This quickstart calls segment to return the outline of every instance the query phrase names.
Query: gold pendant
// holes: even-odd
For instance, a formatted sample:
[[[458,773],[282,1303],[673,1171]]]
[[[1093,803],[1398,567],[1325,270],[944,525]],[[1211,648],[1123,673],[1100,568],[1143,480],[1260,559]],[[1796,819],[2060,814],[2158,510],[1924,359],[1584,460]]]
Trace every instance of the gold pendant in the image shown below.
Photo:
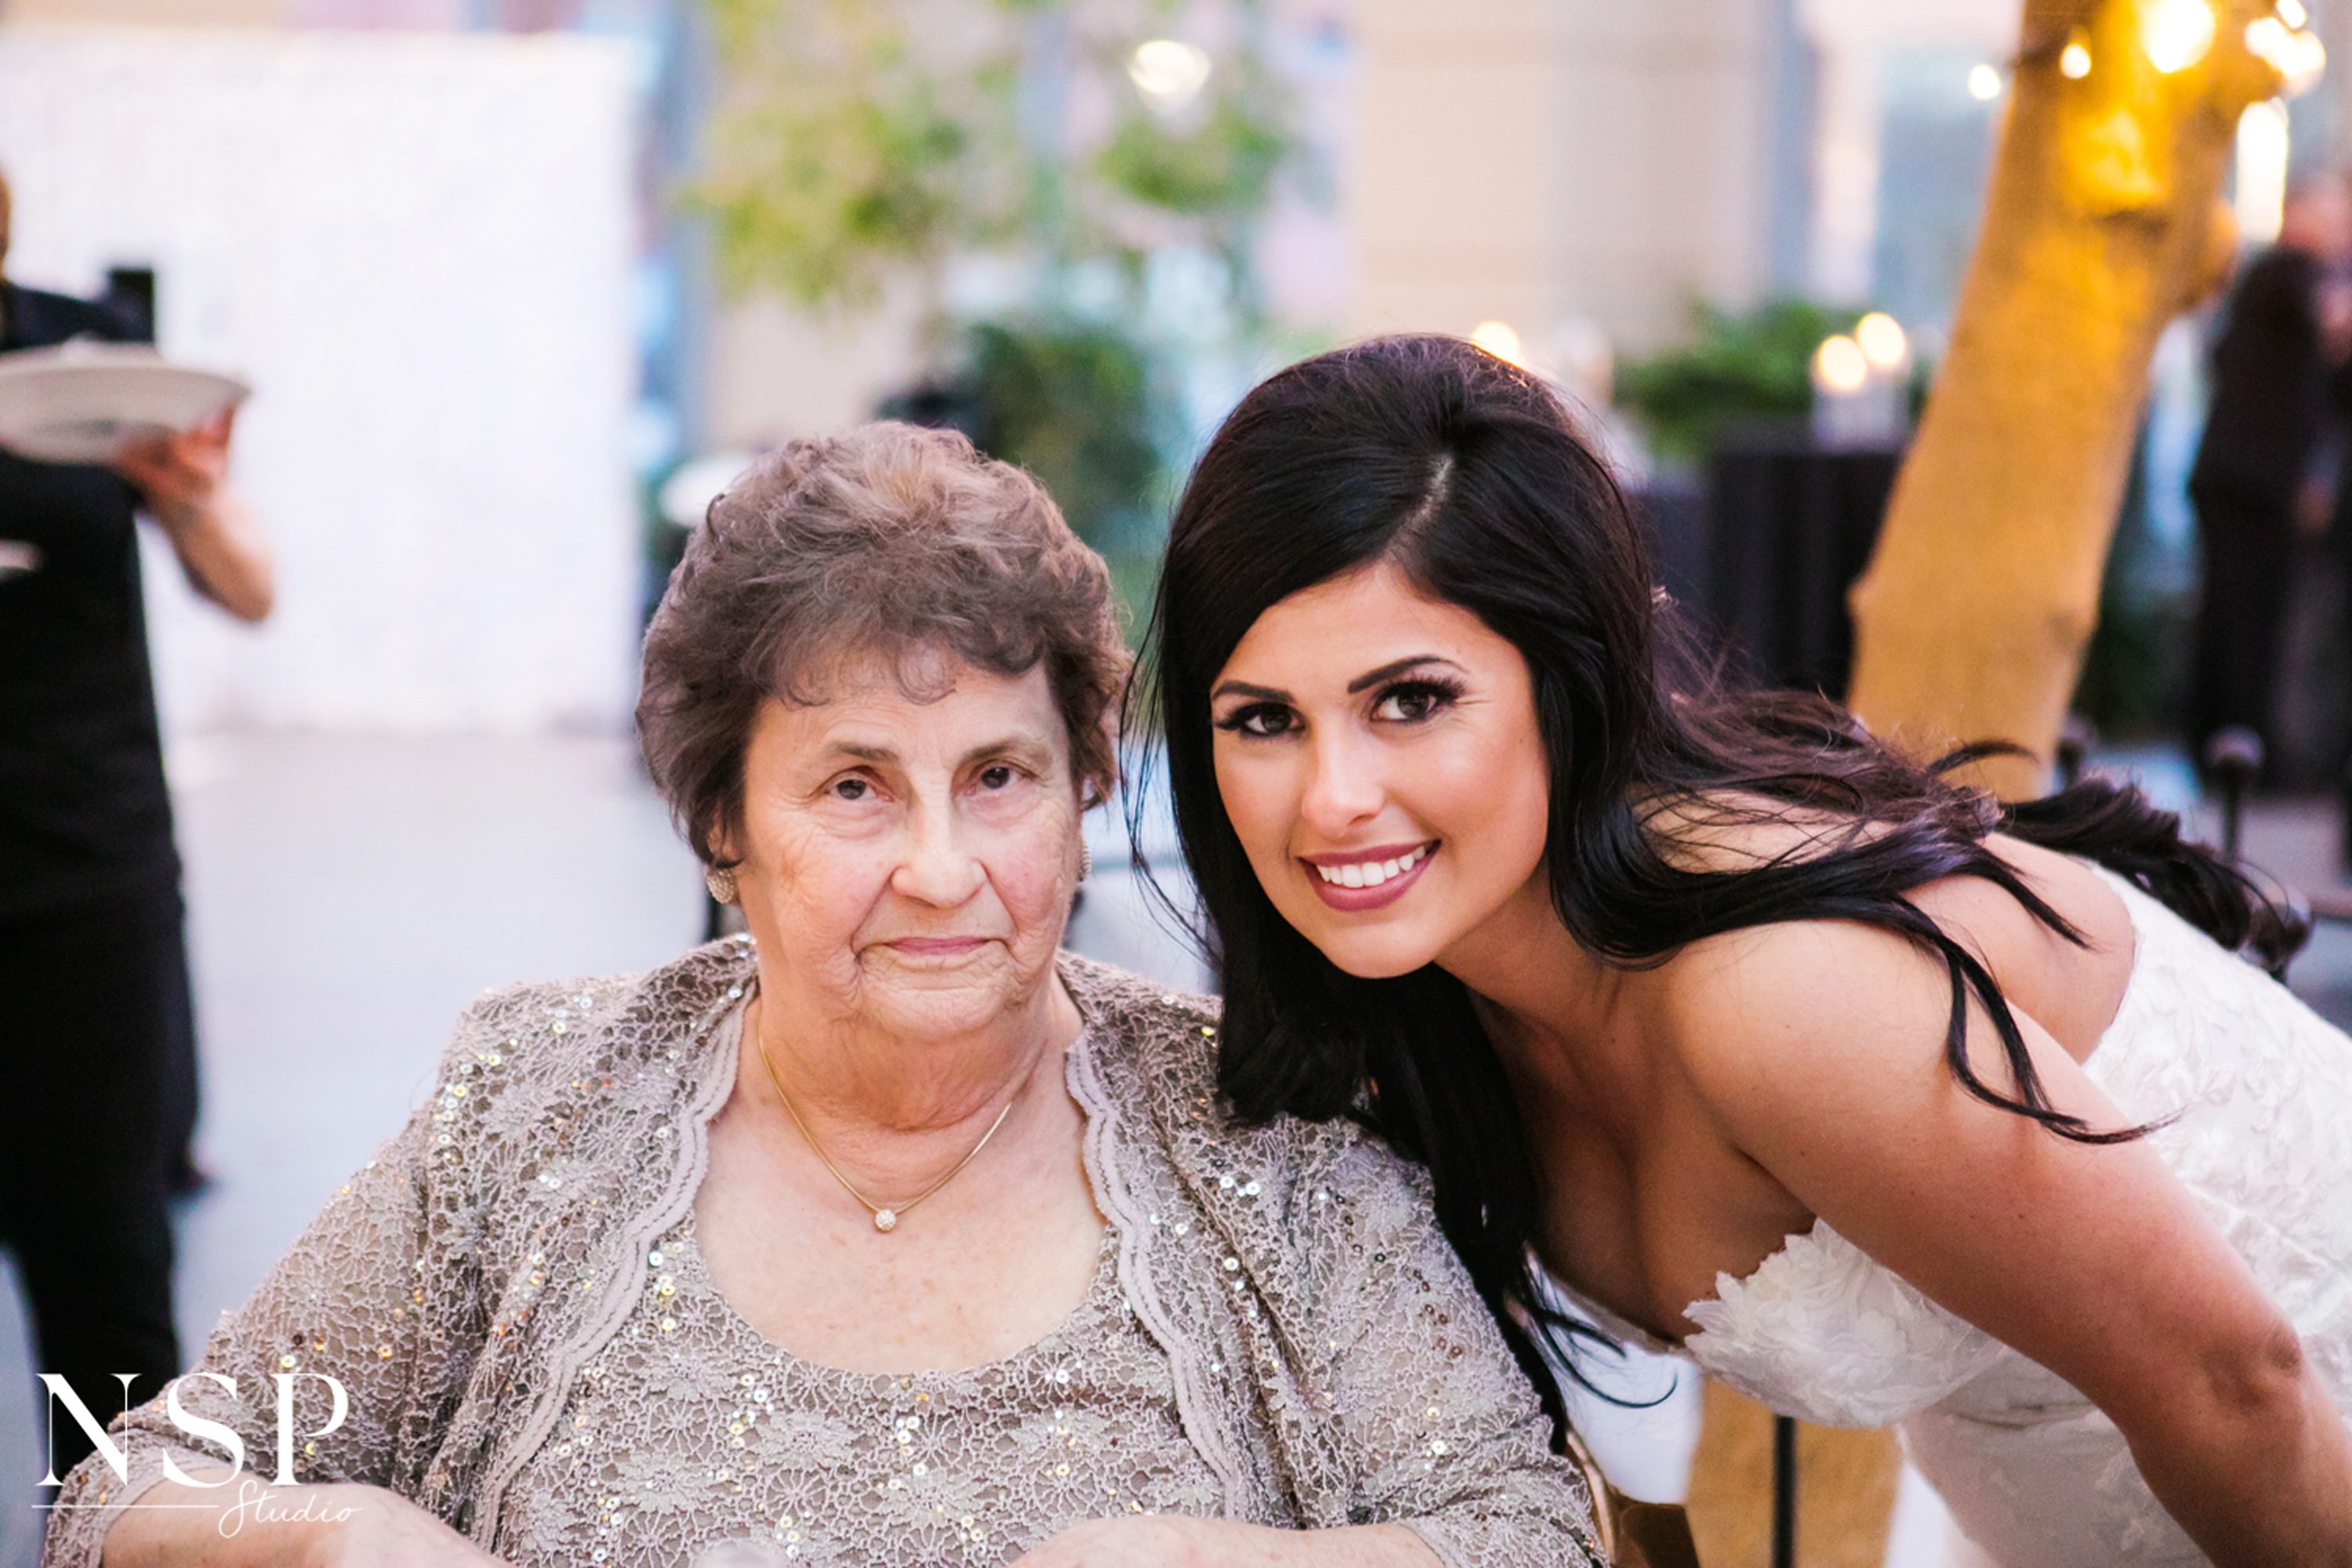
[[[876,1229],[879,1232],[887,1233],[894,1229],[898,1222],[898,1215],[893,1209],[884,1208],[874,1211],[873,1221]]]

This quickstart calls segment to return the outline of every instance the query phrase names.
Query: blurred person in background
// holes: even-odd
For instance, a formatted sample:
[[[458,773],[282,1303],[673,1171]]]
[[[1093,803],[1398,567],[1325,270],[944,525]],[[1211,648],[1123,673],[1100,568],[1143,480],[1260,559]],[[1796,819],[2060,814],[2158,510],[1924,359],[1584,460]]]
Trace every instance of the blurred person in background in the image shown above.
[[[2352,199],[2339,175],[2301,183],[2289,195],[2279,241],[2249,263],[2226,305],[2223,329],[2211,355],[2211,406],[2190,479],[2203,564],[2203,589],[2190,689],[2189,740],[2198,758],[2215,731],[2232,725],[2252,729],[2276,756],[2273,720],[2290,595],[2298,549],[2325,534],[2333,509],[2339,446],[2329,386],[2352,347]]]
[[[1115,784],[1110,714],[1127,668],[1107,571],[1031,479],[948,433],[883,424],[771,453],[717,500],[673,577],[646,637],[639,727],[648,766],[721,900],[742,907],[750,929],[644,974],[502,988],[460,1020],[432,1100],[332,1199],[175,1390],[188,1411],[234,1432],[258,1470],[277,1449],[274,1378],[299,1384],[290,1521],[244,1521],[236,1492],[192,1489],[229,1456],[200,1447],[157,1398],[118,1421],[128,1476],[94,1456],[71,1477],[47,1540],[49,1568],[184,1563],[655,1568],[791,1559],[799,1566],[1020,1563],[1026,1568],[1574,1568],[1599,1564],[1585,1486],[1549,1447],[1556,1431],[1436,1224],[1423,1173],[1350,1124],[1230,1121],[1214,1099],[1215,1006],[1060,951],[1085,858],[1082,818]]]
[[[198,1182],[187,1152],[195,1114],[195,1060],[180,882],[146,642],[135,517],[143,511],[170,542],[194,588],[241,621],[261,621],[272,604],[271,557],[255,520],[226,484],[230,416],[125,453],[115,468],[36,462],[0,449],[0,1061],[14,1103],[0,1133],[0,1240],[15,1251],[36,1336],[36,1370],[62,1374],[89,1408],[104,1414],[123,1400],[115,1373],[134,1373],[148,1390],[180,1370],[171,1303],[168,1196]],[[44,347],[81,336],[138,342],[145,333],[105,306],[13,285],[0,273],[0,351]],[[79,1426],[60,1421],[49,1474],[62,1476],[89,1447]],[[11,212],[7,186],[0,181],[0,265],[5,265]]]

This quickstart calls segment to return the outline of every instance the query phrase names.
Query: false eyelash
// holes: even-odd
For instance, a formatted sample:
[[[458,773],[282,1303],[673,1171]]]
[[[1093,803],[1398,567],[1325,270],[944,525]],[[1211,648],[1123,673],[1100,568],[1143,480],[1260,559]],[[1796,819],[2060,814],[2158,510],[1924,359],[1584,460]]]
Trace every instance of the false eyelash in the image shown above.
[[[1259,703],[1238,709],[1225,718],[1214,721],[1213,727],[1221,731],[1255,737],[1257,732],[1250,731],[1246,726],[1251,719],[1262,713],[1280,710],[1278,705]]]

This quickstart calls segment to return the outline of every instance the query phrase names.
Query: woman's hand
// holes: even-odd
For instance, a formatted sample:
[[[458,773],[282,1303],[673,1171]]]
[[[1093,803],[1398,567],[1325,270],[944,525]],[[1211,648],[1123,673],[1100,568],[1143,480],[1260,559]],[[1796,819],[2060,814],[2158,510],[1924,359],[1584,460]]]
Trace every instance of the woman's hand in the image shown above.
[[[1401,1528],[1388,1525],[1318,1531],[1286,1531],[1221,1521],[1175,1516],[1137,1515],[1089,1521],[1059,1533],[1016,1561],[1013,1568],[1432,1568],[1438,1559],[1418,1537]]]
[[[195,1563],[213,1568],[507,1568],[426,1510],[387,1489],[340,1483],[278,1489],[249,1479],[234,1488],[161,1482],[141,1494],[141,1506],[124,1510],[107,1531],[103,1552],[104,1568],[174,1568]]]
[[[235,410],[231,409],[196,428],[134,446],[119,456],[115,468],[141,491],[142,505],[168,537],[194,588],[240,619],[256,623],[267,617],[275,600],[272,553],[257,519],[226,480]]]
[[[1213,1526],[1216,1521],[1152,1515],[1097,1520],[1064,1531],[1017,1560],[1013,1568],[1207,1568],[1215,1560],[1199,1552],[1202,1526]]]
[[[169,532],[176,532],[195,523],[212,508],[226,478],[235,410],[229,410],[192,429],[142,441],[125,449],[115,461],[119,471],[139,489],[149,513]]]
[[[333,1486],[310,1489],[320,1499],[314,1510],[333,1521],[317,1526],[303,1568],[507,1568],[503,1562],[489,1555],[432,1513],[387,1489],[364,1486]]]

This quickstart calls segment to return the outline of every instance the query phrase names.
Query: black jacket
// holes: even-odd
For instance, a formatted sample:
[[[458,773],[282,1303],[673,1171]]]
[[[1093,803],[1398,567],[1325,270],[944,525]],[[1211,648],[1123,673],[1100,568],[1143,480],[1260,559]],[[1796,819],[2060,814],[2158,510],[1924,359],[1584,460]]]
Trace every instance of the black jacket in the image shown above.
[[[2240,504],[2288,510],[2304,479],[2313,471],[2331,422],[2330,372],[2321,331],[2318,294],[2325,276],[2319,263],[2306,252],[2278,246],[2250,263],[2228,302],[2225,328],[2212,353],[2211,407],[2192,474],[2192,489],[2225,494]]]
[[[0,537],[29,568],[0,572],[0,918],[31,915],[105,899],[175,889],[179,873],[163,767],[143,612],[132,487],[107,467],[37,463],[0,449]],[[0,351],[50,345],[80,335],[134,342],[143,334],[103,305],[0,283]]]

